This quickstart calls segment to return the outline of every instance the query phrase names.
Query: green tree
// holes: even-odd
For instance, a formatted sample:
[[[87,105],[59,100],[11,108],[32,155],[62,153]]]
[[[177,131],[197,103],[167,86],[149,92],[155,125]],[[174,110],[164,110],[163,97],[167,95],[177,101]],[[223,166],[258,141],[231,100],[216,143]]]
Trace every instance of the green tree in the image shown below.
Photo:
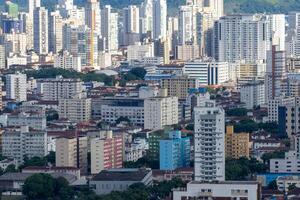
[[[278,181],[275,180],[271,181],[268,185],[268,189],[277,190],[277,182]]]
[[[229,116],[246,116],[248,111],[247,109],[243,108],[233,108],[235,109],[230,109],[226,111],[226,114]]]
[[[257,173],[261,173],[266,172],[267,168],[267,166],[253,158],[250,159],[250,160],[246,158],[242,158],[238,159],[227,159],[225,163],[225,174],[226,180],[246,180],[250,177],[249,176],[253,175]]]
[[[285,156],[285,152],[283,151],[276,151],[274,152],[266,153],[262,155],[261,159],[262,159],[264,164],[269,165],[270,158],[271,159],[280,158],[284,158]]]
[[[45,160],[46,158],[47,162],[53,164],[51,165],[55,165],[55,160],[56,162],[55,157],[55,152],[54,151],[50,151],[48,155],[46,157],[45,155]]]
[[[140,79],[144,79],[144,78],[146,74],[147,73],[145,69],[140,67],[137,67],[130,70],[131,75],[132,74]]]
[[[48,199],[54,197],[54,186],[55,182],[51,175],[47,174],[34,174],[25,180],[23,188],[23,193],[27,198],[29,200],[41,200]]]
[[[131,121],[130,120],[128,117],[124,117],[122,116],[120,117],[116,120],[116,124],[120,124],[122,122],[127,122],[129,125]]]
[[[66,179],[62,177],[57,177],[59,178],[55,179],[54,192],[55,195],[60,197],[60,199],[65,200],[72,200],[74,195],[74,193],[72,189],[69,185],[69,184]]]
[[[246,120],[242,120],[238,123],[234,124],[234,128],[235,132],[239,133],[242,132],[248,132],[250,133],[258,130],[259,128],[257,123],[252,120],[248,119]]]
[[[47,199],[64,200],[70,200],[74,199],[74,194],[75,194],[73,190],[69,185],[69,184],[66,179],[62,177],[54,178],[51,175],[47,174],[43,174],[39,173],[41,174],[35,174],[27,178],[24,183],[23,189],[23,193],[26,197],[29,200],[43,200]]]
[[[10,166],[9,164],[5,170],[5,173],[13,173],[18,171],[15,165],[14,164],[10,164]]]
[[[288,191],[291,191],[297,188],[295,183],[292,184],[288,186]]]

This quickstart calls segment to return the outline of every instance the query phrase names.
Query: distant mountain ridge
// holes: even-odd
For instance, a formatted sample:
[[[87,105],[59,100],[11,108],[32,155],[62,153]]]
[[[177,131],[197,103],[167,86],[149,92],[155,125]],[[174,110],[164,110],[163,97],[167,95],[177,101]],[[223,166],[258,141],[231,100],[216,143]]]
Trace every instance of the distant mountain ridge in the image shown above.
[[[256,12],[263,13],[286,13],[292,11],[300,11],[300,0],[225,0],[225,13],[258,13]],[[144,0],[100,0],[102,5],[106,5],[108,4],[115,8],[122,8],[128,5],[133,4],[139,4]],[[185,0],[167,0],[169,9],[174,11],[179,6],[185,4]],[[57,0],[42,0],[43,5],[49,8],[53,8]],[[19,4],[22,9],[26,8],[27,0],[12,0]],[[75,4],[83,6],[87,0],[74,0]],[[5,0],[0,0],[0,6],[4,4]]]

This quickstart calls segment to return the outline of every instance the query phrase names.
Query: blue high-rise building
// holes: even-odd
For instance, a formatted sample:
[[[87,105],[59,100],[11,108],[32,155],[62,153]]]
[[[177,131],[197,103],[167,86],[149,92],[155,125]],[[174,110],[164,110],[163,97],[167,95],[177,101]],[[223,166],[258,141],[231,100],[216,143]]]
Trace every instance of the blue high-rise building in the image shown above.
[[[188,137],[181,138],[181,132],[179,131],[174,131],[169,133],[169,139],[161,140],[160,141],[160,169],[163,170],[174,170],[177,168],[184,167],[188,167],[190,164],[190,138]]]

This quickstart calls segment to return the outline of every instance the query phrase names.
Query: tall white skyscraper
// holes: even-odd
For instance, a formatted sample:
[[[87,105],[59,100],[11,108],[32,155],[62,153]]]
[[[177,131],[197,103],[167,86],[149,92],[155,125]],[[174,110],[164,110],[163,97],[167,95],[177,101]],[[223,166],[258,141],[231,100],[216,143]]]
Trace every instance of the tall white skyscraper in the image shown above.
[[[27,79],[26,74],[17,73],[15,74],[10,74],[6,75],[6,99],[12,99],[18,102],[25,101],[27,100]]]
[[[28,0],[28,15],[26,17],[26,26],[27,42],[27,46],[30,50],[31,49],[34,47],[33,29],[34,31],[33,22],[33,13],[35,9],[41,6],[40,0]]]
[[[48,52],[48,10],[43,7],[39,7],[34,10],[34,16],[33,20],[34,28],[34,49],[37,53],[42,54],[47,54]]]
[[[288,14],[288,25],[286,41],[286,46],[287,56],[292,57],[299,57],[300,55],[300,12],[292,12]]]
[[[195,128],[194,126],[195,133],[194,150],[195,152],[194,157],[195,161],[194,166],[194,171],[195,181],[225,181],[225,112],[222,107],[217,107],[214,101],[207,100],[205,104],[200,107],[196,107],[194,110],[195,120]]]
[[[101,34],[104,41],[105,50],[112,51],[117,51],[119,43],[118,42],[118,30],[119,32],[118,25],[118,20],[119,16],[118,13],[113,13],[111,10],[111,6],[107,4],[101,12]]]
[[[272,14],[274,15],[269,15],[270,25],[270,32],[272,39],[272,45],[277,45],[280,51],[281,50],[285,50],[285,46],[286,28],[286,22],[285,15],[283,14]]]
[[[139,7],[138,7],[134,5],[131,5],[123,9],[123,24],[124,32],[127,33],[138,33],[138,35],[140,31],[139,24]]]
[[[190,44],[194,42],[193,33],[193,6],[189,6],[189,5],[187,6],[181,6],[179,12],[179,41],[179,45],[183,45],[189,43],[191,43]]]
[[[222,17],[215,23],[214,34],[215,34],[214,41],[214,57],[219,61],[233,62],[243,60],[247,63],[254,63],[260,60],[266,60],[266,53],[270,46],[270,39],[271,37],[268,30],[269,24],[268,18],[264,15],[230,15]]]
[[[55,53],[56,53],[62,50],[63,48],[63,19],[58,10],[55,12],[51,12],[50,16],[49,17],[49,51]]]
[[[166,0],[153,0],[153,28],[153,39],[166,38],[167,36],[167,4]]]
[[[146,0],[141,4],[140,8],[140,12],[141,28],[141,33],[144,34],[148,32],[152,31],[153,15],[152,16],[153,8],[153,0]]]
[[[33,13],[36,8],[41,7],[41,0],[28,0],[28,9],[29,15],[33,16]]]

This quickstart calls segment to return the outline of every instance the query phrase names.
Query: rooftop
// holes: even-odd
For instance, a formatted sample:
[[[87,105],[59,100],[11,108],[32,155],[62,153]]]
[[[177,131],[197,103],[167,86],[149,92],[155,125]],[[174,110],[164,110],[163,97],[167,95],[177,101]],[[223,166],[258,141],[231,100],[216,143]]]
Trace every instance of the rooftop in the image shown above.
[[[145,176],[151,171],[147,169],[114,169],[112,170],[104,170],[99,173],[92,178],[92,181],[142,181]]]

